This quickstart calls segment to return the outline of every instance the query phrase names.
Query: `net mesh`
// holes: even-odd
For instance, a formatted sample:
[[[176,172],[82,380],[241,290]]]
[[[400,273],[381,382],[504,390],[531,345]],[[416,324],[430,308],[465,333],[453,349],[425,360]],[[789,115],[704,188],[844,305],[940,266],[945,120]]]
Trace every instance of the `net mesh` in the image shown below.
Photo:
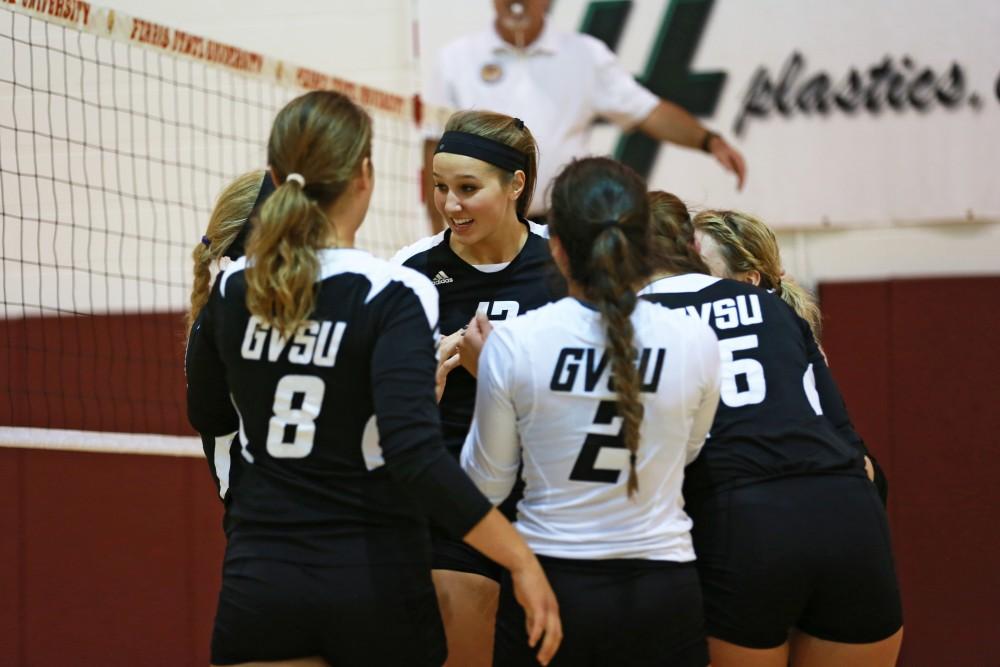
[[[191,250],[200,239],[217,194],[234,176],[265,165],[264,147],[272,119],[281,106],[304,89],[288,82],[345,90],[366,106],[374,120],[373,160],[378,184],[358,245],[384,257],[426,233],[418,191],[422,136],[400,99],[218,44],[109,12],[94,12],[62,20],[0,5],[0,220],[2,224],[2,327],[0,425],[171,434],[188,433],[183,404],[183,313],[191,287]],[[173,53],[182,36],[188,54]]]

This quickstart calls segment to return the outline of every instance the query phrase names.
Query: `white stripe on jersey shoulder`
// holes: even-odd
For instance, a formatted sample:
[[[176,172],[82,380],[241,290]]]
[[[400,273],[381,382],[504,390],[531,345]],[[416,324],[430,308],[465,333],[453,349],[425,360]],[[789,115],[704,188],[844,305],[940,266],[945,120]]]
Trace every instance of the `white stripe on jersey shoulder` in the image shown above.
[[[429,279],[415,270],[377,258],[365,251],[357,249],[341,249],[329,248],[318,251],[321,266],[319,280],[321,281],[336,275],[349,273],[362,275],[369,280],[371,287],[364,303],[368,304],[392,282],[400,282],[408,288],[419,298],[431,329],[436,329],[438,322],[438,292]]]
[[[708,275],[696,273],[689,273],[661,278],[647,285],[638,292],[639,296],[662,293],[681,293],[696,292],[706,288],[718,282],[720,278]]]
[[[444,240],[445,230],[436,234],[419,240],[414,243],[399,250],[389,261],[394,264],[401,265],[416,255],[427,251],[441,244]],[[530,220],[526,220],[530,232],[547,239],[549,238],[549,230],[547,225],[541,225]]]
[[[226,284],[229,278],[236,273],[245,269],[247,261],[245,254],[229,264],[219,279],[221,280],[220,289],[221,295],[225,297]]]
[[[550,236],[549,231],[549,227],[546,225],[542,225],[534,222],[530,220],[526,220],[527,224],[528,222],[529,231],[538,235],[548,240]]]
[[[437,234],[419,240],[414,243],[399,250],[389,261],[393,264],[402,265],[411,258],[416,255],[427,251],[443,242],[444,238],[444,230]]]

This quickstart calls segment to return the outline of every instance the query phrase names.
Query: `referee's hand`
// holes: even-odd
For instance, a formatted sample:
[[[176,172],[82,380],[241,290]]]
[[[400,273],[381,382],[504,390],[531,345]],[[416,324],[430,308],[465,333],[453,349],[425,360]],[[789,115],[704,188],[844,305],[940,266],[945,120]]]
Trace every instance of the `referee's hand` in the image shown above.
[[[742,191],[746,178],[747,169],[743,155],[733,147],[720,136],[715,136],[709,143],[709,151],[714,158],[727,170],[736,175],[737,179],[737,189]]]

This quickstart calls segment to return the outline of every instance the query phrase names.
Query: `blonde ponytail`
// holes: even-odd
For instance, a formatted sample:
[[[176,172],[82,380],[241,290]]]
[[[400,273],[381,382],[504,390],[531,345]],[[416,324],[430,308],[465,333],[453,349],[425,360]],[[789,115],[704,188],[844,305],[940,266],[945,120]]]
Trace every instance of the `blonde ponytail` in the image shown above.
[[[251,233],[247,248],[247,305],[250,312],[276,328],[284,335],[294,332],[313,311],[316,299],[316,285],[320,269],[317,251],[335,239],[335,229],[324,213],[344,192],[371,153],[371,121],[367,113],[342,94],[331,91],[313,91],[290,101],[278,114],[273,124],[268,144],[268,162],[279,185],[263,206]],[[289,174],[299,175],[290,181]]]
[[[193,283],[187,320],[187,328],[189,331],[198,314],[207,303],[211,289],[211,265],[224,256],[232,243],[247,222],[257,197],[264,174],[263,169],[242,174],[227,185],[219,195],[210,217],[208,225],[202,240],[196,245],[192,252],[193,268]]]

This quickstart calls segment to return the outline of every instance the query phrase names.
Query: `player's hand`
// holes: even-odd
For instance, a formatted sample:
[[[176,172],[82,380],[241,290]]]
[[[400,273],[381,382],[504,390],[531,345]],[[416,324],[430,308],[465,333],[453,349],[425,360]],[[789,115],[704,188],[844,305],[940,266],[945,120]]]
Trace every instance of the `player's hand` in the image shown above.
[[[875,478],[875,470],[872,462],[870,458],[866,455],[864,458],[864,465],[867,476],[870,481],[874,482]]]
[[[447,376],[452,370],[460,365],[460,358],[458,351],[464,331],[460,330],[441,338],[438,347],[438,365],[435,376],[436,401],[440,401],[446,386]]]
[[[746,177],[746,167],[745,162],[741,154],[720,136],[715,136],[711,141],[709,145],[710,152],[721,165],[727,170],[735,174],[737,178],[737,186],[738,190],[742,190]]]
[[[484,313],[478,312],[471,320],[459,345],[459,350],[461,365],[474,377],[478,377],[478,361],[483,347],[493,328],[488,318]]]
[[[457,353],[439,364],[435,376],[435,384],[436,400],[439,404],[446,386],[447,376],[452,370],[460,365],[460,357]]]
[[[511,572],[515,598],[524,610],[530,647],[534,648],[541,643],[537,653],[537,660],[543,665],[548,665],[558,649],[563,637],[558,605],[555,595],[536,557],[532,558],[530,563],[522,569]]]

